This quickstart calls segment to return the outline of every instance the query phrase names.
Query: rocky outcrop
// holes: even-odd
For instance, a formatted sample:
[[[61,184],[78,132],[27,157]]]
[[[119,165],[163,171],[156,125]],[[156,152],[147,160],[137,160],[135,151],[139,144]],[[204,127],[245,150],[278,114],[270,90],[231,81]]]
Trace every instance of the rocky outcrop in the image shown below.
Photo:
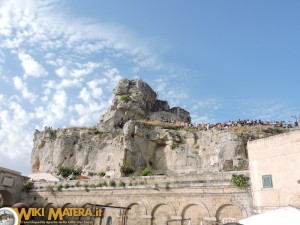
[[[120,169],[123,164],[131,165],[136,170],[141,170],[148,166],[156,174],[165,174],[170,175],[194,173],[202,173],[208,171],[243,169],[247,168],[247,142],[250,138],[254,139],[275,134],[276,130],[269,128],[264,131],[260,128],[247,130],[238,128],[199,130],[151,121],[152,120],[171,120],[190,121],[190,117],[188,112],[178,107],[170,108],[167,102],[156,99],[157,95],[148,84],[139,79],[130,80],[122,79],[114,91],[115,95],[111,108],[101,117],[97,127],[73,127],[55,130],[47,128],[43,131],[36,131],[34,135],[34,146],[32,152],[32,172],[55,172],[58,166],[66,166],[80,168],[85,172],[104,172],[109,176],[121,176]]]
[[[126,122],[130,120],[151,119],[153,120],[170,119],[183,121],[190,122],[191,119],[189,113],[179,107],[175,107],[171,109],[166,101],[162,101],[157,99],[157,95],[147,83],[143,81],[139,78],[132,80],[124,79],[120,80],[117,86],[114,91],[115,96],[113,100],[112,105],[108,111],[100,118],[98,127],[99,131],[108,132],[115,128],[121,120],[122,121]]]
[[[80,168],[84,171],[88,172],[89,171],[106,172],[114,176],[120,176],[119,163],[123,161],[123,149],[121,143],[121,130],[115,130],[109,133],[101,133],[94,127],[89,128],[83,127],[70,127],[72,128],[54,130],[50,129],[47,129],[41,132],[36,131],[34,135],[34,144],[31,158],[32,168],[32,172],[56,172],[58,167],[62,166]]]
[[[247,161],[246,144],[247,140],[244,139],[231,132],[218,130],[200,131],[196,132],[181,130],[175,130],[165,129],[158,127],[146,125],[138,122],[128,122],[124,128],[124,146],[127,150],[124,159],[125,163],[132,165],[137,171],[146,167],[152,168],[158,174],[166,174],[171,175],[191,173],[201,173],[207,171],[217,171],[222,170],[224,165],[230,160],[233,166],[239,167],[243,163]]]

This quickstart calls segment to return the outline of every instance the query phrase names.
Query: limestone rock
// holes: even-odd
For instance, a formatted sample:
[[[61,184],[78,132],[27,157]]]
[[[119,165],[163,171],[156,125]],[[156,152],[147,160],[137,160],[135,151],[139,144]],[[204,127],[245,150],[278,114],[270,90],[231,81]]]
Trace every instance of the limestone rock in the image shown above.
[[[148,84],[140,79],[128,80],[123,78],[114,91],[115,95],[111,108],[101,117],[98,127],[73,127],[54,130],[48,128],[41,132],[36,130],[34,137],[34,144],[32,152],[32,172],[55,173],[59,166],[64,166],[80,168],[86,173],[90,171],[96,173],[104,172],[110,176],[121,176],[120,169],[122,165],[127,164],[132,165],[135,170],[141,170],[147,167],[151,168],[155,174],[163,174],[170,175],[194,173],[202,173],[208,171],[231,170],[235,168],[242,169],[247,168],[247,153],[246,144],[249,139],[263,137],[273,132],[243,131],[239,128],[235,129],[224,129],[196,130],[187,128],[178,130],[170,126],[167,130],[159,123],[153,125],[146,120],[171,120],[190,121],[190,116],[188,112],[178,107],[170,108],[167,102],[156,99],[157,95]],[[122,117],[123,119],[123,126],[116,126]]]
[[[120,137],[121,130],[116,130],[110,133],[100,133],[95,127],[87,128],[76,127],[67,129],[53,130],[49,129],[41,132],[35,132],[34,139],[34,147],[33,147],[31,160],[32,166],[32,172],[56,172],[59,166],[81,168],[84,172],[93,171],[98,173],[101,172],[109,172],[118,176],[120,176],[119,162],[122,162],[124,149],[122,147]]]
[[[125,122],[132,120],[139,120],[143,119],[160,120],[164,119],[173,120],[178,120],[183,121],[190,122],[190,116],[188,112],[184,110],[179,107],[174,107],[171,109],[166,101],[158,100],[157,95],[150,86],[139,78],[131,80],[125,79],[120,80],[117,86],[114,91],[115,96],[113,100],[112,105],[108,111],[100,118],[98,127],[99,131],[108,132],[115,128],[115,127],[121,120]]]

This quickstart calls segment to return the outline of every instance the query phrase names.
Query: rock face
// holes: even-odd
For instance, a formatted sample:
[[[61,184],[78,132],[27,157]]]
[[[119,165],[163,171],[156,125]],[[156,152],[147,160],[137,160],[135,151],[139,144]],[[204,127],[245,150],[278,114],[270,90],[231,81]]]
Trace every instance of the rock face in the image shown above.
[[[124,131],[125,149],[128,149],[124,158],[125,162],[137,169],[142,169],[146,167],[152,168],[158,174],[164,174],[171,175],[191,173],[199,173],[207,171],[218,171],[223,168],[223,165],[226,160],[234,160],[231,162],[238,166],[240,163],[239,161],[246,158],[245,142],[234,134],[229,132],[215,130],[194,132],[189,132],[182,130],[177,130],[163,129],[159,127],[149,126],[142,123],[134,122],[130,122],[125,124]]]
[[[106,172],[114,176],[116,170],[119,175],[119,162],[122,162],[124,154],[120,139],[121,137],[122,130],[115,130],[109,133],[101,133],[94,127],[90,128],[76,127],[72,127],[67,129],[62,129],[56,130],[48,129],[41,132],[36,131],[34,135],[34,144],[31,158],[32,164],[32,172],[56,172],[58,166],[65,166],[79,168],[83,169],[83,171],[89,171]]]
[[[112,130],[122,119],[125,123],[130,120],[151,119],[153,120],[155,119],[159,120],[165,118],[183,121],[190,122],[191,120],[189,113],[179,107],[170,108],[167,102],[156,99],[157,95],[148,84],[143,81],[139,78],[132,80],[124,79],[120,80],[117,86],[114,91],[115,96],[113,100],[112,105],[108,111],[100,119],[98,127],[99,131],[107,132]]]
[[[148,84],[139,79],[130,80],[122,79],[114,91],[115,95],[111,108],[101,117],[97,127],[73,127],[55,130],[47,129],[41,132],[36,131],[34,135],[34,146],[32,152],[32,172],[55,172],[59,165],[80,168],[85,172],[104,172],[108,175],[117,177],[121,176],[120,169],[123,164],[131,165],[136,170],[141,170],[148,166],[154,173],[171,175],[193,173],[201,173],[207,171],[216,171],[237,168],[242,169],[247,167],[247,154],[246,145],[249,138],[256,138],[266,135],[256,131],[236,132],[231,129],[218,130],[212,129],[205,131],[190,129],[181,129],[162,126],[162,123],[153,124],[150,120],[171,120],[190,121],[190,117],[188,112],[178,107],[170,108],[167,102],[156,99],[157,95]],[[124,123],[119,124],[120,120]]]

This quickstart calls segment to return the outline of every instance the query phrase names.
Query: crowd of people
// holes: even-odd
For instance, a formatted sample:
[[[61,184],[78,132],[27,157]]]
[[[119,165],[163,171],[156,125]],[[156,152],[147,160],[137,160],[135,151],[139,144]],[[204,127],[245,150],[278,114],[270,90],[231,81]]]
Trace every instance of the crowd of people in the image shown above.
[[[281,121],[263,121],[259,119],[260,120],[248,120],[250,119],[245,120],[229,121],[221,123],[193,123],[185,122],[177,120],[172,120],[164,119],[160,122],[168,123],[172,123],[180,126],[194,128],[204,129],[221,128],[231,127],[244,126],[269,126],[278,127],[289,128],[298,127],[298,123],[296,120],[294,124],[292,124],[290,120],[289,122]]]

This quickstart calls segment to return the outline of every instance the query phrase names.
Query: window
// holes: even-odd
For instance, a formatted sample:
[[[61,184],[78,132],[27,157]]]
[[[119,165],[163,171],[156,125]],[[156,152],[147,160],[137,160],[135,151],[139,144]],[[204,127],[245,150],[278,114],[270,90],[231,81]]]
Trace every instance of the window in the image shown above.
[[[263,184],[263,188],[273,188],[272,177],[272,175],[264,175],[262,176]]]

